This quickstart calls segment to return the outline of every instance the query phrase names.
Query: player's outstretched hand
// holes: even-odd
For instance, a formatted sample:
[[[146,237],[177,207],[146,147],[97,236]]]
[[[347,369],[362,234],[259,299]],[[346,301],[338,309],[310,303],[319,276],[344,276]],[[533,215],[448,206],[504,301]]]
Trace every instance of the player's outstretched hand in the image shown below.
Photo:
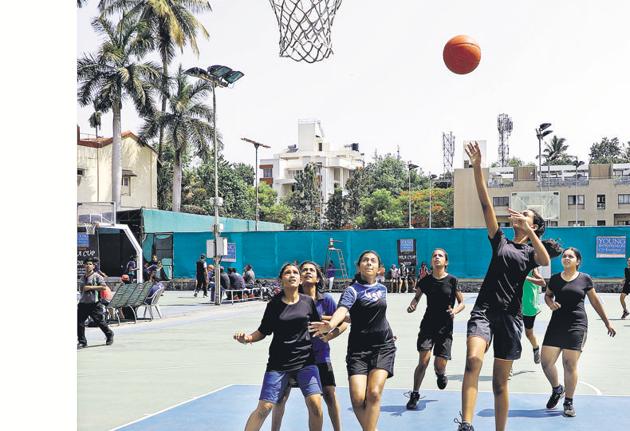
[[[245,344],[249,343],[252,340],[248,339],[251,337],[247,336],[244,332],[238,332],[234,334],[233,338],[240,343]]]
[[[309,332],[311,332],[313,336],[320,337],[320,338],[326,335],[333,329],[328,321],[323,321],[321,322],[311,322],[308,328]]]
[[[475,141],[472,143],[468,143],[465,149],[467,155],[470,161],[473,166],[481,166],[481,151],[477,142]]]
[[[616,334],[616,332],[614,328],[610,324],[606,326],[608,334],[610,337],[614,337]]]
[[[554,301],[549,305],[549,307],[552,311],[559,310],[557,309],[561,308],[561,304],[558,303]]]
[[[407,312],[410,313],[414,312],[416,310],[418,302],[414,298],[411,302],[407,309]]]

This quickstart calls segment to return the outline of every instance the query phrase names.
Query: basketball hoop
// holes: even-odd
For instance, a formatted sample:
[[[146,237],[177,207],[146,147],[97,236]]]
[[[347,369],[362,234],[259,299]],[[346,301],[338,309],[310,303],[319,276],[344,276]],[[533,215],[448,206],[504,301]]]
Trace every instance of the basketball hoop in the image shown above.
[[[304,61],[308,63],[318,62],[329,57],[332,53],[331,29],[336,12],[343,0],[269,0],[277,18],[280,34],[280,57],[288,57],[296,61]]]

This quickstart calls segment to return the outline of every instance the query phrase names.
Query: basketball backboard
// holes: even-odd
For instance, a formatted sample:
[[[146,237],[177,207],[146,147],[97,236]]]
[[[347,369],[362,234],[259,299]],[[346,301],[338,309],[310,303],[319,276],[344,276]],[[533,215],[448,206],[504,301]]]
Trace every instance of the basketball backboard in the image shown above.
[[[79,202],[77,205],[77,225],[93,225],[97,224],[102,225],[112,225],[116,224],[116,206],[114,202]]]
[[[560,217],[560,193],[557,191],[538,191],[534,192],[511,192],[510,207],[516,211],[523,211],[529,209],[535,210],[537,212],[546,220],[558,221]]]

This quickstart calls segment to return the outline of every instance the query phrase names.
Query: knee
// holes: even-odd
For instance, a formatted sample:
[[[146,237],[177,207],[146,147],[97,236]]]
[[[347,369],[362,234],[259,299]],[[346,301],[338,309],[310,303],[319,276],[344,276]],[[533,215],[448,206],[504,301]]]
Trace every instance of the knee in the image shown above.
[[[367,393],[366,394],[366,402],[370,403],[371,404],[379,403],[381,398],[381,394],[378,390],[374,389],[368,389]]]
[[[255,414],[261,418],[261,419],[265,419],[269,414],[272,410],[274,406],[274,404],[267,402],[260,402],[255,411]]]
[[[317,396],[312,396],[306,399],[306,404],[310,414],[319,417],[323,416],[323,412],[321,402],[321,397]]]
[[[503,381],[493,377],[492,385],[493,389],[493,392],[495,396],[499,396],[505,394],[508,390],[508,386],[507,381]]]
[[[565,372],[574,373],[577,371],[577,367],[575,362],[573,361],[571,361],[563,360],[563,367],[565,371]]]
[[[335,390],[327,388],[323,390],[323,396],[324,402],[328,405],[334,405],[334,404],[336,400]]]
[[[467,357],[466,362],[465,371],[470,373],[471,372],[479,372],[481,368],[482,364],[482,360],[480,358],[474,357],[470,356],[472,357]]]
[[[429,359],[423,360],[425,359],[421,359],[418,364],[418,366],[417,366],[419,371],[425,371],[428,367],[429,363]]]
[[[351,397],[351,404],[353,409],[355,410],[359,410],[365,408],[365,405],[366,399],[362,397]]]

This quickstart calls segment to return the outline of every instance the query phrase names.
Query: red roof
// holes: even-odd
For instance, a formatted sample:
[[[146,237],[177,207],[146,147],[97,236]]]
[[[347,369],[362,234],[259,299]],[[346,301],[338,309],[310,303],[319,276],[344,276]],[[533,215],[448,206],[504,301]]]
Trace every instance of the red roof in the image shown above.
[[[86,138],[81,139],[78,135],[77,140],[77,145],[89,147],[94,148],[102,148],[113,143],[113,137]],[[151,146],[141,141],[139,137],[130,131],[125,131],[121,133],[122,138],[131,138],[140,144],[149,148],[157,154],[157,151]]]

